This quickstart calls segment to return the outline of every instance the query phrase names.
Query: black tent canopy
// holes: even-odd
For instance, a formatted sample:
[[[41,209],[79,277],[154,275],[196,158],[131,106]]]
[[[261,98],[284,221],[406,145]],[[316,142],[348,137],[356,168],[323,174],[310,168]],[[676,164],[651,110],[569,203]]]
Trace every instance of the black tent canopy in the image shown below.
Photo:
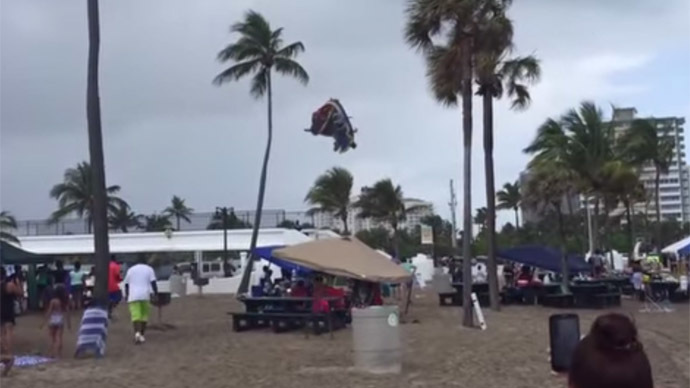
[[[51,256],[42,255],[26,251],[16,246],[5,241],[0,241],[0,265],[13,265],[17,264],[22,265],[43,264],[52,262],[55,259]]]

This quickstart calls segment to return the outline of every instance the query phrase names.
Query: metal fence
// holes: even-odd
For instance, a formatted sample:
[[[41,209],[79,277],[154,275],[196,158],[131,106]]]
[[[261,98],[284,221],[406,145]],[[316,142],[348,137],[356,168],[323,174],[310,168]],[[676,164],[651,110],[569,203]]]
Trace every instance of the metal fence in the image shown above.
[[[90,234],[89,225],[85,219],[65,219],[52,223],[47,220],[17,220],[17,229],[13,231],[16,236],[24,236],[59,235],[82,234]],[[314,217],[308,214],[304,211],[291,211],[271,209],[264,209],[262,213],[260,227],[263,228],[273,228],[285,221],[295,221],[301,224],[309,224],[314,225]],[[215,212],[198,212],[189,216],[190,222],[181,219],[179,230],[186,231],[206,230],[213,219]],[[254,224],[255,211],[239,210],[234,210],[235,216],[240,220],[248,224]],[[170,217],[170,221],[174,229],[177,229],[177,221],[174,217]],[[130,228],[128,232],[139,232],[144,231],[143,226],[139,228]],[[111,230],[110,233],[122,233],[118,230]]]

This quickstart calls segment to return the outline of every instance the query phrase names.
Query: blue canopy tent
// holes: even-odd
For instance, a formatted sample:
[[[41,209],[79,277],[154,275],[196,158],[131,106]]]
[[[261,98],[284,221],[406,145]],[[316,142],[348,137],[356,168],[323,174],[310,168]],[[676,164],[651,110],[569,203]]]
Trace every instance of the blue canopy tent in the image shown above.
[[[275,246],[270,246],[258,247],[253,250],[254,254],[279,267],[290,271],[294,270],[299,274],[308,274],[312,272],[312,270],[308,268],[300,266],[291,262],[286,261],[273,256],[272,252],[276,249],[283,248],[284,246],[277,245]]]
[[[497,256],[503,259],[558,273],[562,271],[561,258],[561,254],[559,250],[545,246],[535,245],[526,245],[498,251]],[[583,272],[589,272],[591,269],[590,265],[586,263],[582,256],[575,255],[568,255],[567,258],[568,267],[571,274]]]

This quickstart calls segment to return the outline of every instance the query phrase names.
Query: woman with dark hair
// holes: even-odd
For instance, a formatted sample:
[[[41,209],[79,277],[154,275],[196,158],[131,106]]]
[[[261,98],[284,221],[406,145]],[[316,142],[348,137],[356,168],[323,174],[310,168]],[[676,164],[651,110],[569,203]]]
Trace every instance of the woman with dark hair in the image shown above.
[[[624,315],[615,313],[599,316],[593,324],[588,335],[580,341],[574,352],[569,374],[569,388],[653,388],[652,370],[649,361],[637,336],[637,330],[631,319]]]

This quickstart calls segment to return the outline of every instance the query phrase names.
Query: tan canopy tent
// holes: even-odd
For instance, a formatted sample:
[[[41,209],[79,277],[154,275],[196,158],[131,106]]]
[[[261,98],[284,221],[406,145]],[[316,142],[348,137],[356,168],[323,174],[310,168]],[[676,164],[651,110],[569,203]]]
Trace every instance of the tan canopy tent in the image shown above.
[[[310,269],[338,276],[373,282],[400,283],[409,280],[412,275],[403,268],[381,254],[355,238],[334,238],[312,241],[274,250],[272,254],[276,257]]]

